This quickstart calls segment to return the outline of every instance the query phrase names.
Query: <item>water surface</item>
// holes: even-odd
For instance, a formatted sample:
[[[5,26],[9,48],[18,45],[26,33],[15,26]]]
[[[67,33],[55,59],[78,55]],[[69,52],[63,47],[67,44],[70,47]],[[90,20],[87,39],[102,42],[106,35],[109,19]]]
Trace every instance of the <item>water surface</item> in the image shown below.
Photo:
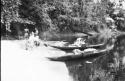
[[[113,49],[107,52],[106,53],[105,55],[94,58],[79,59],[77,60],[67,61],[65,62],[69,72],[69,75],[72,76],[73,80],[76,81],[125,81],[125,35],[121,35],[123,36],[118,36],[113,38],[109,38],[105,39],[105,38],[94,37],[90,37],[87,41],[88,42],[91,44],[105,43],[105,46],[102,48],[110,47],[108,46],[114,45]]]

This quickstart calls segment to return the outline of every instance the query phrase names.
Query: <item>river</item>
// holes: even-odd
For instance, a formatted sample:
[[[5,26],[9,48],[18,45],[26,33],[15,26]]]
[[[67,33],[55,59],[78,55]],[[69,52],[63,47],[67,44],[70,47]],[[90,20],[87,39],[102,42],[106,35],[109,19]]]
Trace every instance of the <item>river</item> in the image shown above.
[[[114,48],[110,51],[105,54],[105,55],[94,58],[79,59],[77,60],[67,61],[65,62],[69,72],[69,75],[72,76],[73,80],[74,81],[125,81],[125,35],[121,35],[123,36],[119,36],[111,38],[106,38],[108,39],[97,37],[93,37],[88,39],[88,42],[92,44],[95,44],[103,42],[107,43],[105,45],[105,46],[109,46],[113,44],[114,44]]]

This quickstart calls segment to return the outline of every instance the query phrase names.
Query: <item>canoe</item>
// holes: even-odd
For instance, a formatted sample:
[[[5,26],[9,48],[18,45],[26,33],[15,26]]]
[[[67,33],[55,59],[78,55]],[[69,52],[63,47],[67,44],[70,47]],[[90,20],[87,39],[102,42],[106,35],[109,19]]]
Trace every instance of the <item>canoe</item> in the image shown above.
[[[72,46],[73,47],[69,46],[71,47],[65,46],[60,46],[48,45],[51,47],[59,49],[65,51],[71,51],[75,49],[78,49],[83,50],[89,48],[96,48],[96,49],[101,47],[105,45],[103,44],[98,44],[96,45],[89,45],[80,47]]]
[[[84,53],[76,55],[72,53],[73,54],[61,56],[53,57],[47,57],[49,60],[54,61],[66,61],[78,59],[81,59],[89,57],[94,57],[98,56],[103,55],[105,54],[106,50],[98,50],[98,51],[91,53]]]
[[[105,48],[105,49],[93,51],[94,52],[86,52],[79,54],[76,55],[73,53],[69,55],[68,54],[66,55],[54,57],[47,57],[49,60],[54,61],[66,61],[78,59],[89,58],[87,57],[91,58],[89,57],[95,57],[100,56],[106,54],[107,54],[107,52],[111,51],[114,47],[114,45],[112,45]]]
[[[114,48],[114,45],[110,45],[112,46],[109,46],[104,49],[99,50],[99,49],[95,51],[91,52],[85,52],[80,54],[76,54],[72,53],[73,54],[67,54],[62,56],[50,57],[46,57],[50,60],[55,61],[66,61],[78,59],[89,58],[87,57],[91,58],[89,57],[95,57],[100,56],[106,54]]]

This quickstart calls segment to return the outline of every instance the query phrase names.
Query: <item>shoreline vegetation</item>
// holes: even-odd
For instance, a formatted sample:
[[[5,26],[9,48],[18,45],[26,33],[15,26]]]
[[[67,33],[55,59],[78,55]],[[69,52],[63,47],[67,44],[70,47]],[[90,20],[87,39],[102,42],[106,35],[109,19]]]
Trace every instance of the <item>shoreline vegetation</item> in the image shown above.
[[[118,0],[118,3],[108,0],[101,0],[97,1],[93,0],[82,0],[74,1],[66,0],[68,1],[58,0],[60,1],[52,0],[54,1],[48,0],[36,0],[38,1],[30,0],[17,0],[13,1],[13,0],[8,1],[6,0],[2,0],[1,3],[2,4],[1,7],[1,27],[2,33],[1,31],[2,36],[6,36],[7,35],[13,37],[17,38],[15,39],[20,39],[22,35],[22,38],[26,32],[25,29],[29,29],[26,31],[30,34],[33,32],[38,31],[38,36],[42,39],[48,39],[52,37],[58,37],[67,35],[76,36],[85,36],[81,34],[81,33],[85,34],[89,36],[95,35],[99,33],[105,36],[105,34],[110,36],[111,35],[112,37],[112,32],[114,35],[114,32],[117,33],[117,31],[125,31],[125,15],[124,0]]]
[[[86,37],[88,37],[88,35],[83,33],[60,33],[56,34],[46,33],[40,36],[41,41],[42,40],[50,41],[57,40],[64,40],[66,38],[67,40],[68,37],[73,38]],[[107,33],[103,31],[101,33],[91,32],[88,33],[92,35],[89,37],[93,36],[92,37],[98,36],[96,35],[103,36],[105,38],[106,37],[110,37],[109,38],[114,36],[125,35],[125,32],[119,31],[111,32]],[[18,38],[18,37],[9,36],[9,34],[6,38],[6,36],[1,36],[1,40],[19,40]],[[23,36],[22,39],[19,39],[21,40],[25,40],[25,39]],[[107,36],[107,35],[108,35],[109,36]]]

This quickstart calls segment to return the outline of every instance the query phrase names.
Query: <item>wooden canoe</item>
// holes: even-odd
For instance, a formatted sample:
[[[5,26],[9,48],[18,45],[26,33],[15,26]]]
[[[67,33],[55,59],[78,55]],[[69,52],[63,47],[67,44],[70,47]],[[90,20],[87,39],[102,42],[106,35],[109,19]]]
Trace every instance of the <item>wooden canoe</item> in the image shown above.
[[[73,47],[63,46],[56,46],[48,45],[50,46],[54,48],[55,48],[65,51],[71,51],[75,49],[78,49],[83,50],[89,48],[99,48],[105,45],[103,44],[99,44],[95,45],[89,45],[80,47],[76,47],[72,46]]]
[[[76,55],[72,53],[73,54],[67,55],[69,54],[66,55],[54,57],[46,57],[49,59],[53,61],[67,61],[77,59],[81,59],[89,57],[93,57],[100,56],[106,54],[106,53],[114,48],[114,45],[110,45],[112,46],[106,47],[106,48],[101,50],[97,50],[93,52],[88,52],[87,54],[87,52],[79,54]]]
[[[90,57],[94,57],[102,55],[104,55],[106,51],[104,50],[98,50],[98,51],[91,53],[84,53],[76,55],[74,54],[70,55],[66,55],[57,57],[47,57],[49,60],[54,61],[67,61],[72,60],[85,58]]]
[[[81,59],[89,57],[93,57],[100,56],[106,54],[106,53],[114,48],[114,45],[112,45],[105,48],[105,49],[93,51],[94,52],[86,52],[79,54],[76,55],[72,53],[73,54],[67,55],[69,54],[66,55],[54,57],[46,57],[49,59],[53,61],[67,61],[77,59]]]

